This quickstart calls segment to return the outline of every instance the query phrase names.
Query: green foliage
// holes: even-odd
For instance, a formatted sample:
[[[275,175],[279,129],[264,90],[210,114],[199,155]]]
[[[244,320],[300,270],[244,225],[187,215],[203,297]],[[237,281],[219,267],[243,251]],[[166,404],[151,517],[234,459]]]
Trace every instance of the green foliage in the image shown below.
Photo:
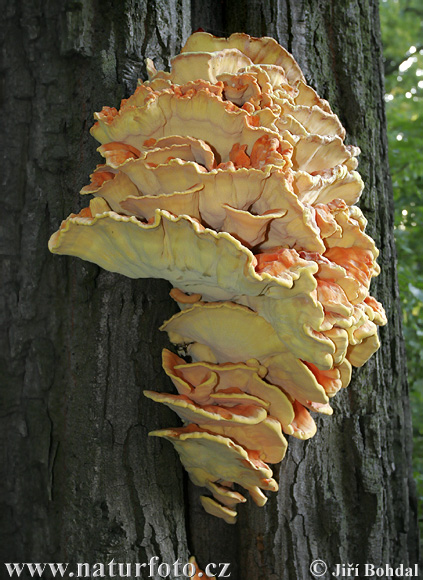
[[[406,344],[413,423],[414,447],[414,472],[419,498],[423,501],[423,369],[421,362],[423,348],[423,121],[423,3],[419,0],[382,0],[380,6],[382,33],[385,61],[386,105],[388,126],[389,156],[396,208],[395,221],[398,258],[398,273]],[[423,538],[423,520],[421,526]]]

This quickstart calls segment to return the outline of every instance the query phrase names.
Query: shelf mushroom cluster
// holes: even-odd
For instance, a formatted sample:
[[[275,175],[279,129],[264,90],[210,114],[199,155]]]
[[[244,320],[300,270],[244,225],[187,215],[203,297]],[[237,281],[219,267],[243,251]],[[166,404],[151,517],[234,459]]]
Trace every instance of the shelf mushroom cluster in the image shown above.
[[[92,194],[90,206],[66,219],[48,243],[52,253],[75,255],[132,278],[154,277],[168,279],[174,287],[171,294],[182,310],[161,326],[180,353],[190,357],[190,362],[165,349],[162,364],[179,394],[145,392],[146,396],[175,410],[185,426],[151,432],[172,442],[193,482],[211,492],[200,499],[206,511],[234,524],[237,504],[246,501],[238,489],[246,489],[259,506],[267,502],[263,490],[278,490],[269,465],[283,460],[287,445],[285,434],[306,440],[314,435],[317,428],[309,411],[332,414],[329,399],[350,382],[352,366],[362,366],[379,346],[377,326],[387,323],[382,306],[368,293],[371,279],[379,273],[375,243],[365,232],[366,220],[356,204],[364,185],[356,170],[359,148],[344,145],[345,130],[327,102],[308,86],[295,59],[272,39],[235,34],[225,40],[200,31],[192,35],[167,72],[159,71],[148,61],[149,81],[139,85],[134,94],[117,109],[104,107],[91,131],[106,162],[96,168],[82,194]]]

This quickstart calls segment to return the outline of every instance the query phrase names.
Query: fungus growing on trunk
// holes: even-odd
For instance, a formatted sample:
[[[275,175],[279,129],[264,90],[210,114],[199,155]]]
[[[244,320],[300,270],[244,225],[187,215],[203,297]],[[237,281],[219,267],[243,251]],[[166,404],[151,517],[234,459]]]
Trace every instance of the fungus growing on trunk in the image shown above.
[[[192,35],[179,55],[172,59],[170,72],[158,71],[148,59],[149,80],[140,84],[134,94],[117,109],[104,106],[90,132],[100,143],[98,150],[104,159],[80,193],[94,195],[88,207],[64,221],[49,243],[51,252],[76,256],[132,278],[166,278],[174,287],[171,294],[182,310],[161,326],[180,353],[191,358],[189,362],[167,349],[163,350],[163,367],[179,394],[145,392],[146,397],[174,409],[184,425],[151,432],[172,442],[193,482],[212,494],[200,498],[205,511],[230,523],[236,522],[236,505],[247,500],[234,486],[247,490],[258,505],[266,503],[264,492],[278,490],[269,465],[283,460],[287,446],[286,434],[304,440],[313,436],[317,427],[309,411],[331,415],[330,399],[350,382],[352,366],[361,366],[380,347],[376,327],[387,323],[382,306],[368,293],[371,279],[379,273],[378,252],[372,239],[365,233],[366,221],[356,204],[364,185],[356,169],[359,147],[344,144],[345,131],[329,104],[307,85],[299,67],[291,55],[271,38],[253,38],[241,33],[224,39],[200,32]]]

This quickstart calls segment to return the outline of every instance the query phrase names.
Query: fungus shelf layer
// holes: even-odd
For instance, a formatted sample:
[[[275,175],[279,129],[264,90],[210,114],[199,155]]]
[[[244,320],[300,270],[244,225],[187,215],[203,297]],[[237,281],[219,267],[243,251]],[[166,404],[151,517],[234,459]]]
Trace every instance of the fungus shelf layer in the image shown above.
[[[205,510],[229,523],[236,522],[236,505],[246,501],[239,489],[247,491],[259,506],[268,500],[263,492],[278,490],[269,465],[282,461],[288,444],[285,435],[307,440],[317,429],[310,411],[331,415],[330,399],[350,382],[352,366],[362,366],[379,346],[377,327],[387,322],[382,306],[369,294],[370,280],[379,273],[375,243],[365,232],[366,219],[356,205],[364,186],[357,169],[358,147],[344,145],[345,131],[329,104],[307,85],[299,67],[291,55],[271,38],[254,38],[238,33],[224,40],[202,32],[191,35],[180,55],[173,58],[170,72],[157,71],[150,59],[147,63],[149,78],[117,109],[104,106],[91,130],[105,163],[97,166],[81,193],[93,195],[88,207],[68,217],[48,242],[51,252],[76,256],[132,278],[165,278],[174,286],[171,294],[182,310],[161,326],[180,353],[190,356],[189,362],[168,350],[163,350],[163,366],[178,394],[144,392],[147,397],[176,411],[184,425],[151,432],[172,442],[193,482],[209,491],[200,499]]]

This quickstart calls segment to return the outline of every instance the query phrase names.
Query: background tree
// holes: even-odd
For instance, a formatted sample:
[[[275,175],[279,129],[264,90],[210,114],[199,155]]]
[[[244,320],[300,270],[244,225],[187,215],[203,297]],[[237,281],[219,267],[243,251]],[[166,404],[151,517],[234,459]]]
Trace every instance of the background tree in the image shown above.
[[[385,69],[389,148],[389,160],[394,189],[395,211],[395,237],[398,250],[398,274],[404,326],[412,409],[414,441],[414,474],[417,484],[419,500],[423,500],[423,370],[421,363],[421,353],[423,349],[423,192],[423,113],[423,6],[418,0],[384,0],[381,4],[381,20],[385,59]],[[423,536],[423,518],[420,513],[420,528]]]
[[[155,555],[168,564],[193,552],[203,566],[208,562],[230,562],[232,578],[297,580],[309,577],[309,562],[321,557],[331,566],[341,562],[406,564],[417,561],[416,511],[410,468],[410,419],[395,270],[392,199],[388,174],[383,95],[383,76],[377,0],[328,1],[320,0],[221,1],[154,0],[37,2],[21,1],[4,6],[2,57],[4,143],[3,188],[2,294],[1,375],[4,380],[2,440],[6,442],[1,510],[2,519],[1,561],[144,562]],[[126,279],[79,260],[48,255],[47,239],[64,217],[81,205],[78,193],[99,158],[88,132],[93,113],[106,104],[114,106],[134,89],[138,75],[145,78],[143,59],[149,55],[163,68],[191,31],[201,27],[221,36],[236,31],[273,36],[296,56],[309,83],[329,101],[345,126],[351,142],[362,147],[360,170],[367,186],[360,205],[369,219],[368,230],[381,250],[382,273],[372,288],[387,310],[390,324],[381,331],[382,348],[363,369],[356,371],[351,386],[335,398],[333,418],[317,417],[318,434],[307,443],[290,439],[287,457],[276,471],[281,487],[262,510],[250,504],[241,510],[237,526],[230,526],[205,514],[198,505],[199,491],[190,484],[170,443],[146,438],[149,430],[177,423],[171,412],[143,398],[142,389],[171,389],[160,366],[160,353],[167,340],[157,327],[175,311],[164,281]]]

